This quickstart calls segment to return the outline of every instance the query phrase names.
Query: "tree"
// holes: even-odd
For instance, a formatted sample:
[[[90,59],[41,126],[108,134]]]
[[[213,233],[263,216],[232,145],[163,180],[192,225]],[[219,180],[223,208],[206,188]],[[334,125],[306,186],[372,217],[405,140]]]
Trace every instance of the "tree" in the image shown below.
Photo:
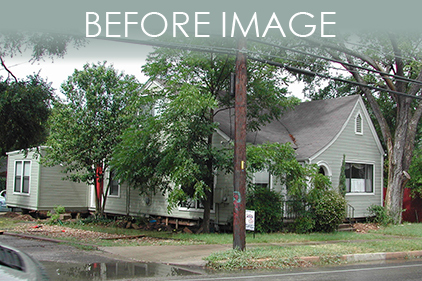
[[[0,63],[3,68],[8,74],[4,81],[0,81],[0,128],[1,132],[0,143],[0,155],[4,155],[8,151],[18,149],[25,149],[40,145],[45,142],[48,133],[47,120],[50,114],[51,105],[54,98],[54,89],[38,75],[29,76],[25,79],[18,79],[10,70],[6,64],[6,57],[13,57],[32,47],[32,62],[48,57],[52,59],[57,56],[62,57],[66,52],[67,47],[71,44],[77,47],[83,45],[83,39],[72,36],[33,32],[0,32]]]
[[[51,132],[47,142],[48,149],[43,162],[48,165],[63,165],[68,179],[97,186],[96,207],[97,213],[103,215],[108,189],[104,193],[101,187],[105,179],[105,175],[108,170],[113,151],[120,141],[122,132],[127,128],[134,115],[134,110],[131,104],[138,97],[139,85],[134,77],[120,73],[111,66],[107,66],[105,62],[91,65],[86,64],[82,70],[76,70],[62,86],[62,93],[66,96],[67,100],[55,103],[53,113],[50,120]]]
[[[371,112],[376,119],[383,142],[386,148],[388,159],[388,175],[385,205],[389,213],[397,224],[401,221],[401,215],[403,199],[403,190],[409,180],[409,169],[411,162],[417,128],[422,112],[422,103],[420,99],[414,99],[421,96],[422,77],[421,48],[421,34],[391,34],[380,33],[376,34],[365,34],[345,36],[334,41],[325,40],[317,41],[306,40],[295,45],[296,50],[303,50],[311,54],[303,54],[299,56],[308,56],[306,64],[299,63],[302,67],[310,69],[317,69],[320,79],[305,78],[310,83],[307,89],[313,94],[319,91],[324,98],[344,93],[344,89],[350,91],[345,94],[355,93],[361,93],[369,105]],[[332,80],[326,87],[321,81],[326,80],[327,75],[336,76],[330,71],[336,65],[350,74],[336,77],[344,80]],[[387,118],[387,110],[393,110],[394,118]],[[349,80],[352,84],[343,84],[345,80]],[[337,87],[341,84],[341,88]]]
[[[192,199],[199,199],[204,207],[203,232],[209,232],[210,212],[212,200],[212,192],[215,169],[219,168],[220,158],[225,158],[224,154],[213,149],[212,142],[212,136],[215,130],[214,116],[221,110],[227,110],[234,106],[234,97],[230,93],[229,89],[231,72],[234,72],[235,57],[231,55],[224,55],[213,53],[204,53],[186,50],[175,50],[163,48],[157,48],[147,57],[147,64],[142,68],[145,74],[163,82],[164,86],[162,91],[148,93],[152,95],[157,95],[164,101],[169,100],[168,104],[163,104],[163,108],[171,108],[175,113],[183,109],[189,111],[174,117],[174,125],[169,125],[171,130],[165,130],[164,139],[175,144],[175,153],[182,153],[185,149],[189,154],[183,154],[180,159],[191,159],[186,162],[176,161],[166,165],[171,169],[163,169],[162,165],[157,165],[154,171],[147,170],[139,165],[124,165],[129,168],[133,166],[130,175],[146,175],[150,173],[166,178],[175,170],[180,173],[180,177],[192,176],[195,180],[190,183],[182,183],[172,176],[171,178],[181,185],[181,189],[173,189],[180,194],[175,193],[169,198],[181,201],[188,197]],[[248,130],[257,130],[259,126],[279,116],[286,107],[295,102],[285,97],[286,90],[279,75],[279,70],[275,67],[251,61],[248,66],[249,81],[248,88]],[[198,99],[198,103],[207,107],[205,110],[202,106],[199,112],[193,109],[197,106],[194,102],[184,104],[177,97],[182,94],[185,100],[187,92],[191,92]],[[142,176],[131,182],[142,189],[143,184],[136,184],[136,180],[144,181]],[[228,48],[235,46],[232,42],[219,42]],[[202,104],[203,99],[207,100],[212,98],[214,102],[209,104]],[[166,118],[167,113],[157,119]],[[121,161],[129,163],[130,159]],[[120,153],[118,158],[125,156]],[[130,134],[124,134],[130,139]],[[135,147],[140,143],[134,142]],[[167,120],[171,124],[173,120]],[[184,127],[194,126],[188,129]],[[179,121],[179,117],[184,119]]]
[[[0,131],[2,132],[0,136],[0,155],[5,155],[7,151],[31,148],[42,144],[46,139],[48,132],[47,121],[51,111],[51,105],[54,99],[53,89],[44,81],[38,76],[29,76],[27,80],[17,81],[7,81],[0,82]]]
[[[75,47],[79,47],[83,46],[85,42],[83,38],[77,36],[40,32],[4,32],[0,32],[0,64],[8,73],[8,77],[12,76],[15,82],[19,82],[17,78],[7,66],[5,59],[7,57],[12,57],[17,55],[28,49],[32,49],[32,53],[30,63],[47,57],[52,59],[56,57],[63,57],[66,53],[68,46],[72,45]]]

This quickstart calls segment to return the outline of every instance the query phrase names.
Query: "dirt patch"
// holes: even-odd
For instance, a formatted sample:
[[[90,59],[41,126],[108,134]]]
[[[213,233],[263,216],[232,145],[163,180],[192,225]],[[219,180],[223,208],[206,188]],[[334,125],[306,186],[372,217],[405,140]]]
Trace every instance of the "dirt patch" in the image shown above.
[[[27,214],[21,214],[13,212],[6,212],[2,217],[15,219],[18,220],[23,221],[27,221],[31,222],[32,221],[37,221],[31,215]]]
[[[375,231],[379,229],[381,227],[377,224],[371,223],[355,223],[353,226],[356,232],[361,233],[367,233],[370,231]]]

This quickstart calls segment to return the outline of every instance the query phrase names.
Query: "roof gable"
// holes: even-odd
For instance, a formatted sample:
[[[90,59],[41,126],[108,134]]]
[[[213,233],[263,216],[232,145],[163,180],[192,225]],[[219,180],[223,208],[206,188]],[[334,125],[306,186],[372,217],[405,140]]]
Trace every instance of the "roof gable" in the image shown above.
[[[255,144],[259,144],[267,142],[291,143],[296,150],[298,160],[304,160],[308,159],[329,145],[338,135],[343,129],[345,124],[349,119],[357,103],[361,98],[356,94],[351,96],[333,99],[304,102],[289,110],[277,120],[275,120],[264,126],[257,132],[251,132],[247,134],[247,142]],[[215,121],[220,123],[220,130],[233,139],[234,137],[234,110],[226,110],[216,114]]]

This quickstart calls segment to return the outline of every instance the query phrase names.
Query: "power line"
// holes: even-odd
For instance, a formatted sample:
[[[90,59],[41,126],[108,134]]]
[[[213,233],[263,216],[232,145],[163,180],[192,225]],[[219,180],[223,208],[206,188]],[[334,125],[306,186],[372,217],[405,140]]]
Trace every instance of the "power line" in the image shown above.
[[[264,63],[276,66],[282,67],[290,71],[296,72],[310,76],[317,76],[328,79],[360,86],[366,87],[377,91],[386,92],[390,93],[407,97],[409,97],[422,100],[422,96],[416,96],[400,92],[394,91],[389,89],[381,88],[361,83],[354,81],[348,80],[341,78],[336,77],[332,77],[328,75],[322,74],[317,73],[312,71],[300,69],[298,68],[287,66],[281,63],[276,62],[263,59],[249,57],[249,59],[255,60]]]
[[[307,52],[283,46],[260,40],[254,39],[249,39],[250,41],[263,44],[282,49],[294,52],[305,55],[324,60],[337,63],[348,66],[368,71],[373,72],[379,74],[383,76],[387,76],[394,77],[397,81],[408,82],[422,85],[422,82],[420,81],[397,75],[384,72],[349,63],[342,61],[317,55]]]
[[[229,55],[236,55],[237,49],[231,48],[225,48],[213,46],[212,47],[200,45],[179,44],[148,40],[118,39],[103,37],[96,37],[97,39],[111,41],[134,44],[168,48],[212,53],[217,53]],[[332,80],[364,87],[377,91],[390,93],[398,95],[422,100],[422,96],[416,96],[383,88],[381,88],[369,85],[336,77],[332,77],[328,75],[315,72],[290,66],[277,62],[259,58],[248,56],[248,58],[259,62],[284,68],[289,71],[304,74],[310,76],[316,76]],[[398,76],[370,69],[366,69],[357,65],[349,64],[350,66],[375,72],[388,76]],[[302,51],[294,50],[310,56],[315,56],[322,59],[326,59],[330,61],[335,62],[334,60]],[[288,48],[259,40],[252,39],[251,41],[272,45],[275,47]],[[422,85],[422,82],[416,80],[408,79],[418,84]],[[248,50],[243,50],[245,52],[254,53]],[[408,78],[399,76],[399,77],[407,79]]]

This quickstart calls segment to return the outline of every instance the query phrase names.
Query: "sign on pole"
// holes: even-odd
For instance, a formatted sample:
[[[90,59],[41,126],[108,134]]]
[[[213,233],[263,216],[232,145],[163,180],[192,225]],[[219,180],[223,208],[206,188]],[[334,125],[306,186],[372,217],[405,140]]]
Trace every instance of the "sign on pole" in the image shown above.
[[[255,211],[253,210],[246,210],[245,213],[245,220],[246,222],[245,229],[250,231],[254,231],[255,229]]]

